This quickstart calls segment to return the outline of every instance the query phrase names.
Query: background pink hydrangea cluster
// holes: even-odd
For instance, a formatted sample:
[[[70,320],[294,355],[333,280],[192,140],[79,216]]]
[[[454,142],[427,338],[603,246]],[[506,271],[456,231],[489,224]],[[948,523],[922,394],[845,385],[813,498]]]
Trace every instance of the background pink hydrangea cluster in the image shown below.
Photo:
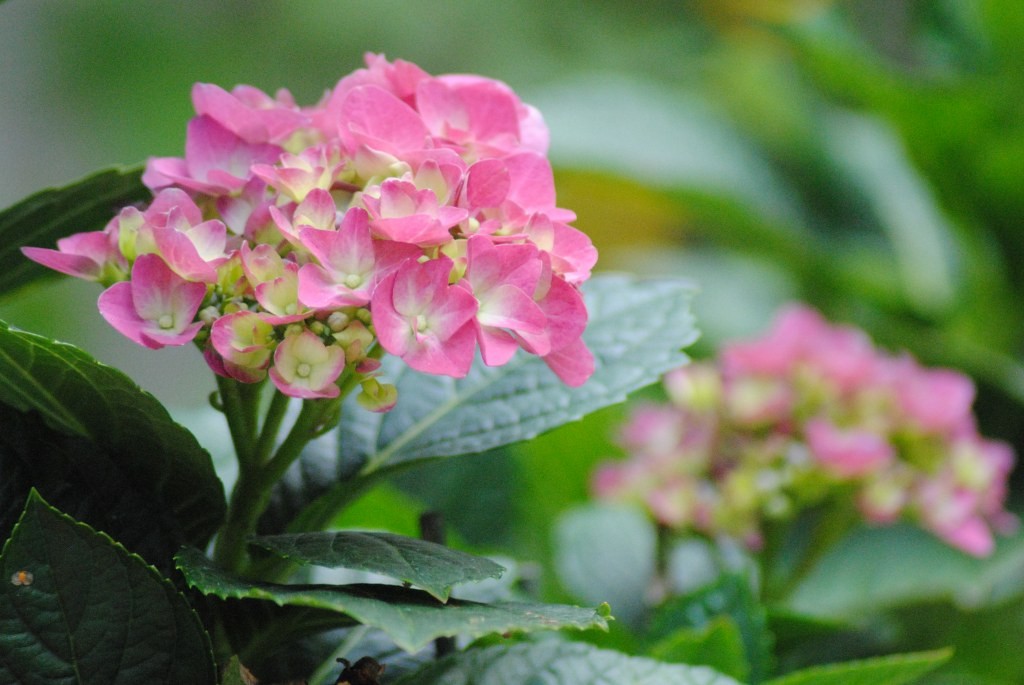
[[[552,172],[546,156],[548,132],[538,112],[500,82],[476,76],[431,76],[413,64],[368,54],[366,67],[344,78],[315,107],[298,107],[286,90],[271,96],[245,85],[228,92],[214,85],[196,84],[191,95],[197,114],[188,124],[184,158],[151,158],[142,180],[156,195],[147,209],[127,207],[101,231],[78,234],[58,241],[58,249],[25,248],[28,257],[48,267],[107,285],[98,307],[109,323],[133,341],[151,348],[198,342],[215,372],[247,383],[269,378],[285,394],[306,398],[338,396],[338,377],[346,367],[363,375],[363,398],[385,411],[395,399],[372,378],[378,363],[367,355],[375,342],[420,372],[460,377],[467,373],[478,348],[486,365],[504,365],[519,348],[542,357],[566,384],[580,385],[593,371],[593,358],[580,338],[588,316],[577,286],[588,278],[597,254],[588,237],[569,225],[575,214],[556,207]]]
[[[909,357],[884,355],[860,330],[829,325],[817,312],[799,305],[783,310],[770,331],[758,340],[725,346],[715,364],[697,364],[671,372],[663,381],[670,403],[645,405],[635,410],[621,434],[621,443],[630,454],[629,460],[604,464],[596,473],[592,484],[598,497],[642,502],[660,523],[677,530],[738,537],[757,548],[766,521],[790,518],[802,508],[825,502],[854,507],[870,523],[887,523],[903,518],[913,520],[951,545],[975,555],[988,555],[994,547],[993,532],[1013,528],[1017,520],[1004,510],[1007,478],[1015,459],[1008,445],[979,437],[971,410],[975,392],[971,379],[948,369],[924,369]]]

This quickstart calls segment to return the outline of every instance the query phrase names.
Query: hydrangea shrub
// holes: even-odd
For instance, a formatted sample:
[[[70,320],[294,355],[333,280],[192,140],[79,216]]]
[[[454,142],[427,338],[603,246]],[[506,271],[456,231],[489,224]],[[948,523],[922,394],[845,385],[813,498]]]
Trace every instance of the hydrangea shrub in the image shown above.
[[[641,502],[657,521],[671,529],[713,537],[724,534],[744,541],[752,550],[760,548],[766,523],[791,519],[802,510],[823,503],[850,505],[870,524],[886,524],[901,519],[912,520],[956,548],[976,556],[988,556],[994,548],[994,532],[1010,532],[1018,522],[1004,508],[1008,476],[1015,460],[1010,446],[980,436],[971,410],[976,390],[968,377],[949,369],[924,368],[908,355],[890,355],[875,347],[861,330],[831,324],[805,305],[784,308],[769,331],[758,339],[726,345],[715,360],[671,371],[663,380],[669,403],[638,406],[620,432],[621,444],[630,456],[624,461],[608,462],[595,473],[592,485],[598,498]]]

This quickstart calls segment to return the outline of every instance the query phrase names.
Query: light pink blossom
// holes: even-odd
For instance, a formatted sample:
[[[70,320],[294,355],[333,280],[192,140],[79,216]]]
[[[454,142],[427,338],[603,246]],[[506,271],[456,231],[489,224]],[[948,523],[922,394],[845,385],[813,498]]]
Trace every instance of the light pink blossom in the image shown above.
[[[450,230],[469,215],[465,209],[439,204],[436,195],[429,189],[420,190],[410,181],[399,179],[388,179],[381,184],[378,194],[363,194],[360,200],[370,216],[370,225],[374,235],[383,239],[429,247],[440,246],[453,240]]]
[[[254,312],[242,311],[221,316],[211,325],[211,344],[222,359],[225,374],[242,382],[252,383],[263,379],[266,375],[266,370],[270,363],[273,350],[276,343],[273,326],[266,317]]]
[[[301,242],[317,261],[303,265],[299,271],[298,295],[301,302],[309,307],[320,309],[365,305],[369,303],[374,289],[382,278],[406,259],[414,259],[422,255],[421,250],[413,245],[388,241],[376,241],[372,239],[367,214],[363,209],[353,208],[347,212],[338,231],[322,231],[305,227],[301,233]]]
[[[843,430],[824,419],[816,418],[807,422],[805,430],[808,445],[813,456],[830,472],[841,478],[851,478],[864,475],[886,467],[895,457],[894,449],[883,437],[866,430],[849,429]]]
[[[308,399],[337,397],[341,391],[335,383],[345,366],[345,354],[341,347],[334,345],[325,345],[318,336],[306,329],[296,334],[288,335],[277,347],[274,354],[274,364],[269,372],[272,382],[283,393],[290,396]]]
[[[118,248],[116,235],[106,231],[95,231],[76,234],[57,240],[57,250],[34,247],[22,247],[21,251],[25,256],[41,265],[62,273],[87,280],[108,284],[125,279],[128,273],[128,263]]]
[[[266,143],[250,144],[207,116],[197,116],[189,123],[184,158],[151,158],[142,179],[149,188],[156,190],[174,185],[187,189],[214,196],[230,193],[242,189],[250,178],[250,166],[257,163],[271,164],[281,155],[281,147]]]
[[[281,143],[300,127],[308,124],[308,117],[299,110],[290,94],[284,90],[279,91],[276,98],[272,98],[261,91],[250,86],[237,86],[230,93],[213,84],[196,83],[192,90],[192,100],[196,113],[201,116],[206,115],[247,143],[253,144],[266,143]]]
[[[206,293],[206,285],[184,280],[168,267],[161,258],[155,255],[141,255],[134,263],[130,281],[116,283],[101,294],[98,302],[100,312],[113,327],[134,342],[156,350],[166,345],[182,345],[191,341],[204,324],[194,319]]]
[[[373,321],[380,343],[386,351],[400,357],[414,370],[463,378],[468,372],[474,358],[475,338],[473,322],[477,309],[476,299],[464,288],[450,285],[448,281],[452,266],[451,260],[443,257],[420,264],[414,260],[407,260],[383,280],[374,292],[371,305]]]

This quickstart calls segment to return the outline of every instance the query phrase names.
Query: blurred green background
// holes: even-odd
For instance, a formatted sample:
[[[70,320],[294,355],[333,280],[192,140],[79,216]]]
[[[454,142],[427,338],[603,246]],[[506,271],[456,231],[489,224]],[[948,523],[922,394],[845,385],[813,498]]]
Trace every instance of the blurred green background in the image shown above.
[[[687,276],[702,286],[695,308],[704,334],[693,354],[710,355],[720,341],[761,331],[782,301],[807,300],[834,320],[862,326],[884,347],[911,352],[928,364],[959,367],[979,384],[978,417],[984,434],[1008,440],[1024,453],[1024,230],[1024,5],[1018,0],[657,0],[636,4],[609,1],[307,2],[244,0],[85,2],[11,0],[0,5],[0,205],[6,206],[41,187],[63,184],[98,168],[182,153],[191,83],[250,84],[271,92],[285,86],[303,103],[311,103],[372,51],[416,62],[431,73],[473,72],[504,80],[544,114],[550,127],[560,205],[573,209],[601,252],[600,268]],[[443,510],[464,541],[551,565],[549,524],[565,506],[586,499],[586,479],[594,463],[616,452],[610,437],[624,409],[615,407],[533,443],[483,458],[456,459],[381,492],[347,515],[346,523],[385,522],[400,530],[423,502]],[[0,301],[0,317],[24,328],[75,342],[97,357],[126,371],[193,427],[211,426],[201,409],[214,384],[195,349],[143,351],[107,328],[95,311],[95,286],[57,279]]]

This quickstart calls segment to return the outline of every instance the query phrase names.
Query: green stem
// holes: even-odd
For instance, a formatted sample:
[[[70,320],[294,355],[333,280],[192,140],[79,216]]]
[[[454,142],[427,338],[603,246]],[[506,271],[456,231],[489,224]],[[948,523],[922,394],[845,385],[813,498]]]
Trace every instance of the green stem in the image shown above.
[[[254,449],[255,464],[262,464],[266,462],[276,442],[280,428],[290,402],[290,398],[279,391],[275,390]]]
[[[796,543],[788,535],[796,531],[794,525],[779,524],[767,537],[767,547],[763,565],[764,595],[766,600],[782,601],[792,594],[832,547],[853,529],[858,519],[856,511],[853,507],[833,504],[823,506],[807,514],[809,526],[805,540]]]
[[[340,397],[328,400],[304,400],[300,413],[287,436],[261,471],[261,482],[267,490],[266,495],[269,499],[269,490],[284,474],[287,469],[300,455],[306,444],[323,432],[325,419],[337,410],[342,398]]]
[[[233,444],[240,466],[240,470],[245,470],[245,466],[253,462],[253,441],[255,434],[253,418],[257,409],[247,405],[253,404],[251,390],[243,391],[239,382],[217,375],[216,377],[221,404],[221,408],[226,418]]]
[[[300,455],[303,448],[323,431],[325,420],[337,414],[343,396],[328,400],[306,400],[288,435],[270,459],[261,464],[255,461],[240,462],[239,476],[230,499],[226,520],[220,532],[214,551],[214,560],[223,568],[241,572],[249,560],[246,550],[247,540],[255,531],[258,520],[269,502],[273,486]],[[276,433],[283,416],[285,402],[276,398],[272,401],[260,440],[263,445],[274,440],[268,434]]]

